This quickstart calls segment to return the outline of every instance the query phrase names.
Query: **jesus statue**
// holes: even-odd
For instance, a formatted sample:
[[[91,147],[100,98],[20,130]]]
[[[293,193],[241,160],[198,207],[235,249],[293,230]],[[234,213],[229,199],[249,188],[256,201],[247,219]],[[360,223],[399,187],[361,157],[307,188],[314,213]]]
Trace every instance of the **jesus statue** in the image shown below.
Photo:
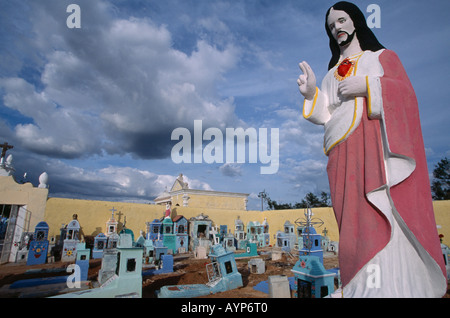
[[[354,4],[339,1],[326,12],[325,27],[329,38],[332,56],[320,89],[316,85],[316,78],[310,66],[305,61],[299,64],[302,72],[297,81],[301,93],[304,97],[303,117],[313,123],[324,126],[324,151],[328,158],[327,170],[333,207],[339,229],[339,259],[342,287],[340,294],[344,297],[442,297],[447,290],[446,272],[435,221],[429,180],[416,96],[406,73],[397,55],[381,45],[367,25],[363,14]]]

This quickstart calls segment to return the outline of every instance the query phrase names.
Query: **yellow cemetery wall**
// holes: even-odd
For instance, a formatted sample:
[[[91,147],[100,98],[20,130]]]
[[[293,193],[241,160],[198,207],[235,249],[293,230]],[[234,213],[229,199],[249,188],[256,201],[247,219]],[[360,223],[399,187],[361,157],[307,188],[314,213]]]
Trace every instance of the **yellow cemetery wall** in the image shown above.
[[[189,197],[188,206],[194,208],[204,207],[216,209],[246,210],[245,209],[244,197],[221,196],[217,195],[208,195],[202,194],[186,193]],[[176,206],[177,203],[181,207],[183,207],[183,193],[176,195],[172,195],[172,206]]]
[[[120,220],[116,215],[116,220],[119,221],[119,231],[121,228],[126,215],[126,227],[132,230],[137,238],[141,230],[145,232],[146,228],[145,222],[150,222],[157,218],[161,218],[164,214],[165,207],[156,205],[100,201],[95,201],[57,198],[49,198],[45,214],[45,220],[48,224],[50,228],[49,236],[58,236],[62,224],[68,224],[72,218],[72,214],[77,214],[84,235],[96,235],[101,232],[105,232],[106,222],[111,215],[111,209],[114,208],[121,213]],[[304,218],[304,209],[296,210],[258,211],[252,211],[225,209],[200,208],[176,206],[172,210],[172,217],[178,215],[182,215],[187,219],[197,216],[201,213],[208,216],[213,221],[213,225],[227,225],[229,230],[234,234],[234,222],[239,217],[243,221],[246,226],[249,221],[257,221],[262,223],[266,217],[269,224],[269,232],[271,236],[271,245],[274,241],[274,236],[278,230],[282,231],[285,221],[288,220],[293,223],[299,218]],[[322,229],[326,227],[331,240],[338,241],[338,236],[337,225],[331,208],[318,208],[313,210],[314,216],[322,219],[326,223],[317,230],[321,233]]]
[[[450,247],[450,200],[445,201],[434,201],[433,204],[435,215],[436,222],[438,229],[438,234],[444,234],[443,243]]]
[[[29,231],[34,231],[35,226],[40,222],[44,220],[44,216],[46,208],[46,203],[48,196],[48,189],[44,188],[36,188],[30,183],[20,184],[16,182],[12,176],[0,176],[0,204],[17,205],[21,205],[26,206],[26,208],[31,214],[29,226]]]
[[[110,209],[114,208],[122,213],[120,219],[116,218],[119,222],[119,231],[126,215],[126,226],[134,232],[136,239],[139,235],[139,230],[146,231],[145,222],[150,222],[157,218],[161,218],[164,214],[165,207],[156,205],[100,201],[53,198],[47,200],[44,220],[49,224],[50,230],[49,236],[58,236],[61,225],[69,223],[74,213],[78,214],[78,219],[85,235],[96,235],[101,232],[105,232],[106,222],[111,215]],[[299,218],[304,219],[304,209],[265,211],[246,211],[240,210],[185,207],[179,206],[172,209],[172,217],[182,215],[187,219],[197,216],[201,213],[208,215],[215,225],[227,225],[229,230],[234,234],[234,222],[239,216],[245,226],[250,221],[257,221],[262,223],[266,217],[269,225],[270,244],[274,244],[274,236],[277,231],[282,231],[286,219],[293,223]],[[450,246],[450,201],[434,201],[434,206],[436,222],[439,227],[438,233],[444,235],[444,243]],[[332,208],[313,208],[313,218],[319,218],[324,221],[324,225],[316,230],[322,235],[322,230],[326,227],[328,231],[328,235],[332,241],[338,241],[339,237],[337,225]]]

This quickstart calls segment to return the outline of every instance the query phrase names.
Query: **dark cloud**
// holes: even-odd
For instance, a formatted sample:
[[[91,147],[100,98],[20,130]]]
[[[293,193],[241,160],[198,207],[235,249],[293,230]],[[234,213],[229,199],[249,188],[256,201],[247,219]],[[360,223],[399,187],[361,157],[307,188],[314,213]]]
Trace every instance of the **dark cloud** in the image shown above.
[[[218,98],[215,85],[225,71],[235,65],[239,52],[232,46],[220,50],[203,41],[198,41],[194,51],[186,54],[173,48],[171,35],[165,26],[158,26],[146,18],[117,18],[112,15],[110,6],[101,1],[96,2],[88,1],[79,3],[82,11],[81,29],[69,29],[65,24],[65,2],[61,1],[54,6],[46,2],[42,6],[30,2],[30,10],[25,12],[31,15],[32,25],[28,26],[33,39],[24,52],[31,54],[38,48],[42,57],[39,81],[36,72],[24,72],[2,79],[3,101],[5,106],[31,119],[28,123],[15,125],[14,130],[16,137],[28,150],[56,158],[78,158],[99,153],[102,149],[114,153],[128,152],[139,158],[162,158],[170,156],[170,134],[175,127],[190,127],[195,119],[204,119],[217,127],[226,126],[236,120],[232,100]],[[17,77],[26,73],[30,76]]]
[[[227,163],[223,164],[225,165],[220,166],[219,170],[220,170],[223,175],[229,177],[235,177],[240,176],[242,175],[241,166],[239,165]]]

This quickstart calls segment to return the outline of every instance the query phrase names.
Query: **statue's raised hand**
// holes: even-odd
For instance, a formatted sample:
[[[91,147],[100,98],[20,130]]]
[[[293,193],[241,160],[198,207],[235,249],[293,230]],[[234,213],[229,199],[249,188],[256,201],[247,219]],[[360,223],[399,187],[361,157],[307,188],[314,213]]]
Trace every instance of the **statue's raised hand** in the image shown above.
[[[310,66],[304,61],[300,63],[299,62],[299,66],[303,73],[304,74],[301,74],[297,80],[298,86],[299,84],[299,89],[301,93],[306,99],[311,100],[313,99],[316,91],[316,80],[315,75]]]

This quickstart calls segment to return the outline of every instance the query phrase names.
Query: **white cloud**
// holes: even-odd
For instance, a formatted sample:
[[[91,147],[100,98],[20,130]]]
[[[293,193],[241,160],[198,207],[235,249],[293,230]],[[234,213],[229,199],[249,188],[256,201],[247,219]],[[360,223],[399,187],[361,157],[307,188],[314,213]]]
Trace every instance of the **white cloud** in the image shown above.
[[[51,156],[68,157],[79,156],[87,152],[92,154],[97,152],[100,142],[98,138],[99,132],[96,125],[96,121],[91,116],[83,115],[70,108],[59,107],[54,101],[50,100],[45,92],[36,92],[33,86],[22,79],[18,78],[9,78],[0,80],[0,84],[6,92],[4,99],[4,104],[10,108],[18,111],[25,116],[31,118],[34,123],[21,124],[17,124],[14,130],[17,138],[23,146],[37,153],[45,153]]]
[[[71,197],[70,193],[77,193],[79,198],[87,199],[91,199],[150,202],[159,195],[166,189],[170,190],[177,176],[156,173],[148,170],[129,167],[122,167],[111,165],[102,168],[94,169],[75,167],[60,160],[50,160],[45,163],[36,158],[19,158],[19,164],[23,166],[28,166],[33,165],[33,169],[41,172],[46,171],[49,176],[49,186],[51,190],[51,195],[55,197]],[[189,178],[184,175],[184,180],[188,183],[190,188],[208,190],[212,190],[211,186],[207,183],[194,178]],[[33,177],[37,180],[37,175]]]
[[[190,178],[185,175],[183,175],[184,181],[185,182],[187,183],[190,189],[194,189],[211,191],[214,189],[207,183],[199,180],[198,179]],[[169,185],[172,186],[172,183]]]
[[[326,169],[327,163],[327,159],[324,155],[322,158],[315,159],[299,160],[292,158],[287,159],[285,164],[286,166],[286,171],[290,171],[284,175],[284,177],[288,183],[292,185],[295,191],[302,194],[300,197],[309,192],[316,193],[323,192],[321,191],[329,192],[329,187]]]

